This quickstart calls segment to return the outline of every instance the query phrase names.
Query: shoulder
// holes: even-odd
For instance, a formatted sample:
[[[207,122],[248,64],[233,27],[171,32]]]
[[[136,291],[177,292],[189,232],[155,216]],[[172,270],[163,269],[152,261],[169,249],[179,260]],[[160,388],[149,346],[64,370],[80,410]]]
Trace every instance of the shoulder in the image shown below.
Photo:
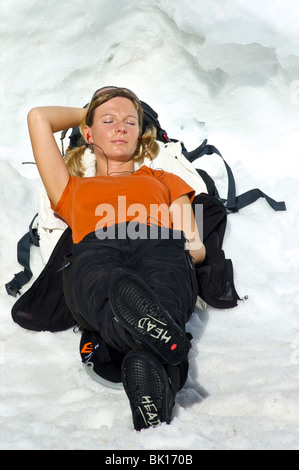
[[[173,173],[158,168],[154,169],[151,168],[146,165],[142,165],[135,173],[135,174],[140,175],[148,175],[160,180],[164,180],[167,184],[176,186],[174,185],[185,186],[183,185],[189,186],[183,178]]]
[[[175,178],[181,179],[181,178],[172,173],[159,168],[153,169],[146,165],[142,165],[135,173],[135,174],[140,175],[146,175],[151,176],[157,178],[168,178],[173,179],[171,178],[177,179]]]
[[[195,190],[183,179],[179,176],[175,175],[174,173],[168,172],[163,169],[152,169],[144,165],[138,170],[138,174],[147,174],[161,181],[167,187],[170,192],[172,201],[183,195],[187,195],[192,202],[194,198],[195,194]]]

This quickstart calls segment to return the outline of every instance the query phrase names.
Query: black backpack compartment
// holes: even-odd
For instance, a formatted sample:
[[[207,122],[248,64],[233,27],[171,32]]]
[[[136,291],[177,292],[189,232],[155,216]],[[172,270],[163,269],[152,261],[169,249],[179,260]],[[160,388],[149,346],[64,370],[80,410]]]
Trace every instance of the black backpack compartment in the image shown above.
[[[13,320],[23,328],[35,331],[45,331],[56,332],[65,330],[77,325],[71,314],[66,304],[63,291],[62,274],[61,268],[66,254],[72,252],[72,235],[71,231],[68,227],[58,241],[44,269],[32,285],[17,301],[14,305],[11,312]]]

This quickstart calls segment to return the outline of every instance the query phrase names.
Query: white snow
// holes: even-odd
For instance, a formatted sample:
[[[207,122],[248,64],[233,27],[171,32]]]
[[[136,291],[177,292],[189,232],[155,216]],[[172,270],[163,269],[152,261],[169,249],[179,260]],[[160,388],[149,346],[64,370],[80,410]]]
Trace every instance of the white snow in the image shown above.
[[[115,450],[170,449],[243,450],[299,449],[299,323],[299,242],[299,144],[298,139],[299,83],[298,0],[199,0],[192,2],[185,0],[77,0],[41,2],[37,0],[2,0],[0,27],[0,105],[0,211],[1,215],[0,274],[0,449],[94,449]],[[40,182],[35,166],[21,163],[33,161],[25,116],[34,105],[56,105],[84,106],[94,90],[105,85],[128,86],[158,111],[161,124],[171,137],[181,139],[190,151],[205,138],[219,149],[234,171],[238,193],[257,186],[275,199],[287,201],[287,212],[274,212],[263,199],[229,217],[224,249],[234,263],[236,287],[240,295],[249,297],[233,310],[219,311],[211,308],[194,313],[188,328],[194,337],[190,360],[190,375],[184,390],[178,395],[171,426],[164,425],[138,433],[133,430],[129,405],[124,392],[108,389],[91,380],[82,367],[79,355],[79,335],[70,330],[60,333],[36,333],[24,330],[12,321],[10,314],[14,299],[6,294],[4,285],[20,268],[16,258],[16,245],[37,210],[37,195]],[[214,176],[222,195],[226,195],[226,175],[220,158],[212,156],[197,162]],[[38,273],[41,263],[38,250],[33,248],[33,265]]]

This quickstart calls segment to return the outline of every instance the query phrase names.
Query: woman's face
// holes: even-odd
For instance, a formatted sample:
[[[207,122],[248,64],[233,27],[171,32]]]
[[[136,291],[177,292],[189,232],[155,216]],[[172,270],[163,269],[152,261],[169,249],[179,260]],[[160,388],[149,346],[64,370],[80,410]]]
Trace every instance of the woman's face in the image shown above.
[[[95,110],[93,123],[91,127],[86,126],[84,130],[86,139],[88,142],[95,144],[93,148],[96,154],[100,155],[101,152],[97,145],[101,147],[105,153],[107,158],[122,161],[129,161],[135,153],[138,141],[139,132],[138,113],[132,101],[124,97],[115,97],[101,105]],[[90,133],[90,137],[86,136]]]

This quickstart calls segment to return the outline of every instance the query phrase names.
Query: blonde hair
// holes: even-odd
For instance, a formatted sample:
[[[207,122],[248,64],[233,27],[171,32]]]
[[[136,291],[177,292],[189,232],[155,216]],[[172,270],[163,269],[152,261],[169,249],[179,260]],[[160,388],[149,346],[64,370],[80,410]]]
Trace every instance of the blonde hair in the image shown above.
[[[82,144],[75,148],[67,151],[65,161],[71,175],[75,176],[84,177],[85,171],[86,169],[83,161],[84,154],[87,147],[93,152],[93,147],[87,145],[84,138],[84,128],[86,125],[90,127],[93,123],[94,115],[95,110],[101,105],[115,97],[124,97],[130,99],[133,103],[137,111],[139,128],[142,130],[143,124],[143,111],[141,103],[138,101],[125,90],[120,88],[104,93],[90,102],[86,116],[80,124],[79,127],[80,133],[82,137]],[[136,150],[132,158],[134,162],[141,162],[146,158],[150,158],[152,161],[158,155],[160,147],[156,140],[156,129],[153,127],[147,127],[140,137],[137,144]],[[96,158],[95,160],[95,172],[96,170]]]

